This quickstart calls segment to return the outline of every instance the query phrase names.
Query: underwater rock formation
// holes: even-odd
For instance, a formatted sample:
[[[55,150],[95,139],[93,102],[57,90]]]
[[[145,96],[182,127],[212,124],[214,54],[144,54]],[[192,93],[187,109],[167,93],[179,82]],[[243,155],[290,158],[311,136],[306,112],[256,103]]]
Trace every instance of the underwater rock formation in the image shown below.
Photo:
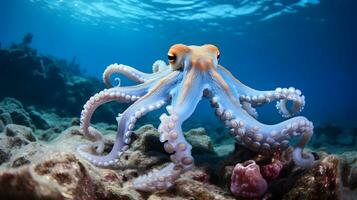
[[[95,196],[95,189],[90,177],[82,164],[76,158],[73,154],[61,153],[54,153],[34,164],[28,165],[11,170],[0,172],[0,185],[2,186],[0,190],[0,197],[7,199],[75,199],[93,199]],[[21,191],[17,189],[21,187]]]
[[[309,145],[310,146],[315,149],[317,149],[331,153],[342,153],[348,151],[353,151],[357,149],[357,127],[351,127],[347,128],[330,123],[319,124],[315,129],[315,133]]]
[[[35,128],[35,126],[29,114],[24,108],[21,102],[13,98],[4,98],[0,103],[0,120],[2,125],[13,124],[23,125],[28,127]]]
[[[234,197],[230,191],[232,174],[234,166],[240,165],[249,160],[254,160],[267,184],[268,188],[263,196],[272,199],[314,199],[316,194],[327,199],[352,199],[357,197],[356,178],[356,168],[357,152],[349,152],[339,155],[329,155],[323,152],[317,152],[318,159],[312,168],[307,170],[297,167],[292,161],[290,149],[276,156],[259,154],[237,144],[235,149],[228,157],[222,158],[220,163],[225,175],[221,175],[211,167],[214,163],[209,161],[199,163],[191,170],[185,173],[173,183],[173,187],[168,190],[149,193],[136,191],[132,184],[135,178],[153,169],[159,169],[167,165],[169,161],[167,154],[160,143],[160,133],[151,125],[147,125],[135,130],[132,136],[133,143],[120,159],[116,169],[104,169],[95,167],[77,154],[75,150],[79,144],[88,143],[81,133],[79,126],[73,126],[68,128],[51,141],[41,142],[31,128],[19,125],[8,124],[0,135],[0,192],[0,199],[130,199],[134,200],[155,199],[194,199],[201,200],[230,199],[243,199],[239,197]],[[211,148],[211,142],[203,129],[190,130],[196,132],[195,137],[188,139],[198,151],[193,153],[194,158],[204,155],[218,156]],[[104,153],[109,152],[115,140],[115,130],[108,128],[103,124],[101,129],[104,134],[105,144]],[[278,176],[274,175],[264,176],[264,166],[274,165],[281,160],[282,168]]]
[[[39,110],[32,106],[24,107],[21,102],[13,98],[5,97],[0,103],[0,131],[4,130],[5,126],[12,124],[22,125],[30,128],[36,133],[40,140],[48,141],[56,137],[69,126],[74,123],[73,118],[62,118],[52,111],[46,110]]]
[[[12,124],[8,124],[4,129],[2,134],[0,136],[0,165],[9,161],[16,152],[24,146],[25,146],[34,142],[36,142],[36,139],[31,129],[27,127],[19,125]]]
[[[27,106],[34,106],[38,109],[52,109],[57,114],[63,117],[79,116],[82,106],[85,102],[88,96],[92,95],[104,86],[97,78],[89,77],[85,75],[81,72],[80,67],[75,58],[70,62],[50,56],[38,54],[36,49],[33,49],[30,45],[34,36],[31,34],[26,34],[20,44],[13,43],[10,47],[0,47],[0,100],[6,97],[12,97],[17,99]],[[107,105],[102,108],[96,114],[101,121],[110,121],[112,116],[117,115],[112,110],[119,112],[123,110],[124,106],[112,105]]]
[[[307,172],[297,179],[294,186],[288,193],[284,195],[284,199],[339,199],[339,193],[338,175],[339,177],[338,170],[339,161],[337,156],[330,155],[322,158],[318,166],[316,166]]]
[[[85,199],[114,199],[118,198],[133,199],[146,199],[146,195],[137,192],[131,185],[131,181],[139,175],[153,168],[159,168],[167,164],[168,160],[165,151],[160,144],[158,131],[150,125],[138,129],[133,136],[134,141],[132,147],[128,149],[128,153],[124,154],[120,161],[119,170],[99,169],[74,154],[77,145],[86,141],[80,131],[78,126],[71,127],[66,130],[55,139],[43,145],[35,137],[30,128],[26,128],[18,125],[6,125],[17,127],[18,135],[29,137],[31,134],[31,141],[25,142],[15,150],[15,146],[6,146],[6,148],[15,152],[8,155],[8,159],[2,163],[0,174],[0,184],[7,185],[0,189],[0,197],[12,199],[27,197],[31,199],[39,199],[43,198],[54,199],[74,199],[81,196]],[[175,183],[175,197],[185,199],[187,195],[199,198],[212,197],[218,197],[223,198],[222,194],[226,194],[228,199],[229,194],[218,187],[212,185],[207,188],[202,178],[206,172],[197,167],[194,174],[189,174],[185,175]],[[106,152],[114,140],[113,133],[109,131],[109,135],[106,134]],[[16,135],[3,132],[2,134],[9,140]],[[156,194],[153,196],[173,196],[169,193],[163,194]],[[199,144],[198,148],[202,148],[205,144]],[[4,184],[9,180],[14,184]],[[195,194],[189,193],[195,188]],[[1,144],[8,143],[1,139]],[[22,188],[20,192],[16,192],[18,188]],[[25,182],[30,184],[28,185],[22,184]],[[205,134],[201,134],[203,139]],[[199,141],[200,138],[193,139]]]

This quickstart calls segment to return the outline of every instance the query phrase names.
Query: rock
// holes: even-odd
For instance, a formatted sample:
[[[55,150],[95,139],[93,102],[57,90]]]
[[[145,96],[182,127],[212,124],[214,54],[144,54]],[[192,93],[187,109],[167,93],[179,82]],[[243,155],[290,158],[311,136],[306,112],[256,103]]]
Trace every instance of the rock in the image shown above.
[[[215,140],[212,136],[211,138],[213,138],[212,141],[214,141],[214,151],[215,151],[217,155],[224,157],[228,156],[234,149],[236,140],[229,132],[224,132],[220,134],[219,137],[215,138]]]
[[[39,143],[31,143],[29,144],[22,147],[22,148],[12,152],[9,160],[5,167],[9,167],[14,168],[26,165],[31,163],[32,161],[41,159],[44,154],[46,153],[45,149],[43,145]]]
[[[10,156],[9,154],[9,150],[4,147],[1,145],[0,146],[0,164],[1,164],[9,160]],[[0,141],[1,143],[1,139]]]
[[[351,170],[350,175],[348,180],[350,188],[353,190],[355,190],[357,186],[357,168],[355,165]]]
[[[30,128],[24,126],[12,124],[8,124],[5,128],[4,132],[0,135],[0,165],[10,160],[11,157],[19,151],[23,147],[27,145],[34,144],[37,140],[32,131]]]
[[[22,167],[16,170],[10,170],[0,173],[0,185],[3,185],[0,189],[0,195],[2,198],[17,199],[15,198],[21,199],[25,197],[29,199],[95,199],[95,188],[88,173],[82,164],[78,161],[74,155],[62,153],[54,153],[35,164]],[[10,182],[13,184],[8,184]]]
[[[283,199],[287,200],[294,199],[340,199],[338,190],[339,186],[337,181],[338,177],[338,169],[339,161],[337,157],[333,155],[329,155],[328,157],[322,158],[320,162],[311,169],[307,171],[297,180],[293,188],[284,195]]]
[[[11,116],[9,113],[3,110],[0,110],[1,111],[5,113],[0,114],[0,118],[1,122],[5,125],[14,123],[13,122]]]
[[[188,198],[184,197],[179,197],[174,195],[176,194],[161,193],[159,192],[149,196],[147,200],[185,200]]]
[[[159,140],[160,132],[159,134],[158,130],[151,125],[144,125],[135,131],[135,135],[140,135],[140,140],[133,144],[132,143],[133,149],[138,149],[146,151],[156,151],[166,153],[163,147],[163,145]],[[186,139],[192,146],[192,154],[209,153],[214,153],[213,147],[212,143],[210,139],[206,134],[205,130],[202,128],[197,128],[184,133]]]
[[[5,125],[0,119],[0,132],[2,132],[4,130],[5,126]]]
[[[5,127],[5,135],[10,137],[17,138],[19,138],[15,140],[19,140],[24,141],[21,143],[27,143],[34,142],[36,141],[36,137],[33,134],[32,130],[29,128],[24,126],[12,124],[10,124]],[[13,146],[9,147],[12,148]]]
[[[71,122],[71,126],[79,126],[80,124],[80,119],[78,117],[74,117],[76,118],[73,118]]]
[[[40,135],[39,138],[47,141],[50,139],[52,139],[69,126],[70,126],[71,120],[70,118],[61,118],[56,114],[50,111],[37,110],[32,106],[25,108],[23,106],[18,100],[11,98],[4,98],[0,103],[0,131],[3,131],[5,125],[10,124],[16,124],[21,125],[32,128],[36,133],[36,134]],[[45,135],[49,132],[52,132],[49,135]],[[54,132],[58,134],[52,134]]]
[[[33,110],[29,113],[31,119],[32,119],[33,122],[36,127],[36,128],[41,129],[46,129],[50,128],[50,126],[46,119],[37,111]]]
[[[203,200],[214,200],[235,199],[230,196],[228,192],[225,191],[220,188],[210,184],[206,184],[189,178],[182,177],[176,181],[174,187],[173,192],[179,196],[185,197],[189,199],[189,198]]]
[[[203,163],[195,162],[195,166],[180,177],[169,190],[151,193],[139,192],[132,187],[132,182],[135,178],[152,170],[165,166],[169,161],[169,156],[163,149],[162,145],[159,141],[159,132],[151,125],[147,125],[135,130],[132,136],[133,143],[129,148],[120,158],[116,169],[105,169],[97,167],[77,155],[76,148],[81,144],[93,144],[83,136],[78,126],[72,126],[59,133],[52,128],[47,129],[46,136],[59,135],[55,138],[45,142],[37,139],[31,129],[20,125],[8,124],[0,135],[0,186],[0,199],[131,199],[135,200],[154,199],[195,199],[199,200],[214,199],[235,199],[229,189],[233,169],[236,164],[252,159],[260,168],[260,172],[267,178],[268,188],[265,198],[280,199],[289,199],[319,197],[327,199],[336,199],[348,196],[353,200],[356,196],[355,178],[356,152],[351,152],[340,155],[332,155],[322,152],[318,152],[319,159],[311,169],[302,169],[295,166],[291,159],[291,148],[277,155],[263,155],[253,152],[237,144],[235,150],[221,164],[214,160],[215,153],[208,153],[210,142],[202,129],[190,131],[185,134],[187,138],[194,137],[189,140],[194,146],[205,150],[200,153],[194,152],[193,157],[207,156],[208,160]],[[115,139],[116,132],[114,127],[99,123],[99,128],[105,139],[105,154],[110,151]],[[282,168],[278,176],[276,172],[274,159],[281,161]],[[216,172],[212,165],[222,165],[222,173]],[[67,121],[70,125],[72,119]]]
[[[56,138],[42,146],[40,141],[30,143],[8,154],[7,163],[2,165],[3,170],[0,173],[0,184],[5,181],[4,177],[11,177],[12,185],[8,185],[0,190],[0,197],[9,198],[23,198],[25,194],[27,198],[70,199],[81,197],[85,199],[154,199],[169,197],[173,199],[185,199],[189,198],[202,199],[229,199],[229,193],[209,183],[210,176],[204,168],[196,168],[181,177],[175,185],[175,196],[167,192],[162,192],[151,194],[143,194],[136,191],[131,185],[131,181],[140,175],[145,173],[154,168],[160,168],[169,161],[168,156],[162,148],[162,144],[159,141],[159,132],[152,126],[148,125],[140,128],[135,132],[133,144],[121,157],[119,163],[119,171],[108,169],[103,169],[96,167],[79,157],[74,153],[79,144],[91,143],[83,137],[78,126],[71,127],[67,129]],[[104,134],[107,146],[106,151],[110,150],[110,146],[114,143],[115,134]],[[7,137],[15,137],[19,131],[13,130]],[[31,186],[21,184],[26,181]],[[17,127],[22,133],[26,131]],[[15,193],[16,190],[20,190],[23,192]],[[102,130],[104,131],[114,133],[110,130]]]
[[[151,125],[146,125],[142,127],[135,131],[135,135],[133,137],[134,140],[131,146],[127,151],[123,153],[119,160],[119,166],[123,168],[137,168],[142,174],[145,171],[161,165],[169,161],[169,155],[165,151],[162,144],[159,140],[159,134],[158,130]]]
[[[104,84],[99,79],[87,76],[82,72],[76,58],[73,58],[71,62],[51,56],[45,55],[39,55],[36,50],[31,47],[29,42],[21,42],[18,44],[13,43],[9,48],[0,47],[0,99],[7,97],[12,97],[21,100],[24,105],[31,105],[44,110],[53,109],[55,113],[61,116],[68,117],[78,116],[81,111],[82,107],[89,98],[96,93],[105,88]],[[94,117],[94,121],[99,121],[111,122],[117,116],[117,112],[122,112],[126,106],[120,104],[102,105]],[[28,122],[21,112],[16,112],[12,118],[21,121],[13,123],[29,126]],[[47,129],[39,115],[34,116],[42,125],[38,126],[42,129]],[[28,35],[23,38],[29,38]],[[30,41],[29,39],[23,41]]]
[[[14,148],[9,155],[8,162],[2,165],[2,169],[0,172],[0,184],[5,184],[6,181],[11,181],[12,184],[8,184],[0,189],[0,198],[3,199],[101,199],[144,199],[141,195],[132,188],[126,188],[127,182],[138,175],[137,171],[132,169],[122,170],[118,174],[113,170],[102,169],[91,165],[86,161],[74,154],[78,145],[88,142],[81,134],[78,127],[71,127],[65,131],[56,139],[45,145],[40,144],[39,141],[30,143],[16,150]],[[15,192],[20,189],[22,192]],[[0,144],[4,144],[2,140]]]
[[[37,130],[36,133],[37,134],[39,139],[43,141],[51,141],[58,137],[60,134],[62,130],[63,132],[63,128],[57,127],[53,127],[51,128],[50,128],[46,130]]]
[[[49,128],[44,130],[38,129],[36,131],[36,135],[37,133],[39,139],[42,140],[47,141],[51,141],[60,135],[61,133],[62,132],[70,126],[71,122],[72,119],[68,118],[61,118],[57,115],[53,113],[46,113],[42,114],[42,116],[45,120],[45,124],[49,124]]]
[[[163,147],[163,145],[159,140],[160,132],[159,134],[158,130],[151,125],[144,125],[138,129],[134,132],[137,137],[137,138],[133,144],[132,143],[132,148],[136,150],[149,151],[155,151],[165,153],[165,151]]]
[[[211,179],[209,171],[209,169],[203,168],[202,167],[200,168],[196,167],[192,169],[185,173],[185,177],[186,176],[193,179],[194,180],[204,183],[210,183],[210,179]]]
[[[13,123],[16,124],[23,125],[28,127],[35,128],[29,115],[25,110],[22,105],[19,101],[13,98],[4,98],[0,103],[0,114],[1,112],[0,118],[5,125]]]
[[[192,152],[196,154],[205,153],[213,153],[213,146],[210,137],[208,136],[207,135],[204,128],[194,128],[196,129],[192,129],[187,132],[184,133],[185,137],[189,143],[193,146],[192,151]]]
[[[348,128],[329,123],[317,125],[314,130],[314,134],[309,145],[315,149],[316,149],[332,153],[340,154],[347,151],[355,151],[357,148],[357,128]],[[335,136],[338,135],[338,137]]]
[[[342,181],[344,187],[348,187],[350,190],[354,190],[356,193],[356,197],[357,195],[357,153],[356,151],[352,151],[350,152],[345,152],[339,156],[341,164],[340,168]]]

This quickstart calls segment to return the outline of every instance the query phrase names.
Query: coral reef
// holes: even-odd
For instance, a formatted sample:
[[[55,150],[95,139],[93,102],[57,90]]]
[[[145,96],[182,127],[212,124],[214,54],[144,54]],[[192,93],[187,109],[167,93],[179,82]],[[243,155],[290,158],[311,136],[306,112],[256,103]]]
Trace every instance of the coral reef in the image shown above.
[[[7,97],[12,97],[20,100],[25,106],[34,106],[38,109],[44,110],[49,109],[54,110],[58,115],[68,117],[75,116],[79,116],[82,106],[88,97],[98,91],[104,86],[98,79],[86,76],[82,73],[75,57],[71,62],[51,56],[44,55],[40,55],[37,50],[30,47],[31,42],[34,36],[31,34],[26,34],[21,43],[11,45],[7,48],[3,46],[0,49],[0,99]],[[100,109],[96,116],[102,121],[110,121],[116,114],[112,110],[119,112],[123,110],[124,106],[112,105],[107,105]]]
[[[76,118],[65,118],[59,117],[56,113],[48,111],[38,110],[33,106],[24,107],[21,102],[13,98],[5,97],[0,103],[0,131],[3,131],[6,125],[10,124],[14,124],[21,125],[31,128],[37,135],[39,139],[43,140],[48,141],[56,137],[69,126],[76,124]]]
[[[70,126],[55,138],[49,141],[38,140],[38,135],[31,128],[20,125],[7,124],[0,135],[0,199],[131,199],[135,200],[154,199],[195,199],[199,200],[216,199],[250,199],[240,195],[235,197],[236,192],[231,192],[231,180],[232,176],[244,181],[252,181],[265,179],[266,189],[264,184],[260,186],[259,198],[274,199],[320,199],[314,195],[328,199],[352,199],[357,197],[356,178],[356,152],[349,152],[339,155],[330,155],[320,151],[316,155],[317,161],[311,169],[303,169],[295,165],[291,156],[292,152],[290,148],[276,155],[263,155],[249,150],[238,144],[228,157],[223,157],[217,154],[206,134],[204,129],[195,129],[185,133],[190,134],[194,132],[194,137],[188,137],[188,141],[193,145],[193,149],[200,149],[192,152],[195,158],[204,155],[216,159],[221,167],[221,175],[213,166],[212,160],[200,160],[193,169],[185,173],[173,183],[173,187],[166,191],[158,191],[151,193],[137,191],[133,186],[134,179],[152,169],[157,170],[168,165],[169,161],[167,153],[160,144],[160,133],[151,125],[145,125],[134,131],[132,138],[133,142],[130,148],[120,157],[119,164],[116,169],[104,169],[95,167],[76,153],[76,149],[79,144],[88,143],[81,133],[79,126]],[[99,126],[104,134],[105,144],[104,153],[108,153],[115,140],[115,129],[103,127],[107,126],[103,124]],[[255,176],[235,176],[231,174],[248,171],[243,169],[254,165],[253,171]],[[240,169],[233,170],[235,166],[240,166]]]
[[[330,123],[325,123],[323,124],[319,124],[315,129],[315,133],[309,145],[314,149],[318,149],[324,151],[332,153],[342,153],[348,151],[352,151],[357,149],[357,127],[351,127],[347,128]]]
[[[75,199],[79,198],[88,199],[147,199],[148,195],[144,193],[139,193],[133,188],[131,183],[134,178],[152,168],[159,168],[166,165],[168,161],[165,151],[160,145],[159,136],[159,132],[150,125],[141,127],[139,130],[135,131],[133,146],[121,157],[118,168],[121,170],[98,169],[74,153],[77,145],[86,141],[80,132],[79,127],[75,126],[68,128],[54,140],[46,143],[46,146],[37,140],[31,129],[18,125],[6,125],[5,131],[14,126],[18,131],[17,135],[9,134],[6,132],[2,133],[7,140],[12,140],[19,135],[22,138],[29,137],[34,139],[23,139],[23,144],[15,149],[13,145],[6,147],[11,150],[6,161],[1,164],[0,179],[0,184],[5,186],[0,188],[0,197],[11,199],[28,197],[30,199]],[[194,170],[195,174],[189,173],[183,176],[175,183],[175,187],[172,191],[165,193],[157,193],[153,194],[148,198],[160,198],[166,196],[173,196],[177,199],[190,197],[200,199],[220,199],[229,198],[229,193],[216,186],[210,185],[206,185],[208,181],[207,175],[204,170],[198,168]],[[106,146],[113,145],[114,138],[112,133],[106,136]],[[14,184],[4,184],[9,180]],[[17,192],[20,187],[22,189]]]
[[[339,187],[337,179],[338,179],[338,167],[339,161],[336,156],[326,156],[320,160],[319,165],[313,168],[307,172],[297,179],[294,186],[288,193],[284,195],[284,199],[339,199],[339,192],[338,187]]]
[[[33,128],[35,128],[35,127],[30,117],[28,111],[27,113],[23,107],[22,103],[15,99],[11,98],[4,98],[0,103],[0,118],[1,122],[3,125],[15,123]]]

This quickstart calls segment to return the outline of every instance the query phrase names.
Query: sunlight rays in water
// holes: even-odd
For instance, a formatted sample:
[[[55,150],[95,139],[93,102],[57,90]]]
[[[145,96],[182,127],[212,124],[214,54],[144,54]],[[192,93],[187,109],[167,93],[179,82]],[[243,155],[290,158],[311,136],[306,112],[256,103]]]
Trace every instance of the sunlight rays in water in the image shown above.
[[[110,1],[94,0],[89,1],[79,0],[30,0],[30,2],[41,5],[43,8],[58,11],[63,15],[67,15],[81,22],[88,23],[95,25],[99,24],[106,23],[113,27],[123,24],[133,24],[142,25],[147,28],[146,23],[148,20],[152,24],[157,24],[176,21],[195,22],[206,22],[208,27],[216,28],[220,25],[216,21],[223,20],[236,20],[240,26],[244,25],[248,25],[258,21],[265,21],[282,15],[295,13],[306,7],[317,5],[321,2],[318,0],[297,0],[286,3],[278,0],[229,0],[222,3],[215,1],[185,0],[153,0],[149,1],[131,0],[114,0]],[[151,24],[149,28],[153,28]]]

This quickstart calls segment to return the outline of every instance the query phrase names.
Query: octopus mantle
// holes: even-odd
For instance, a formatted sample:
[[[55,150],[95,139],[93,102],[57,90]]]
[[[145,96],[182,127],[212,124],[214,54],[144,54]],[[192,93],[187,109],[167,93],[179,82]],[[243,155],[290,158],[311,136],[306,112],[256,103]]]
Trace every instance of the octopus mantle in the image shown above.
[[[191,152],[191,146],[185,139],[181,129],[182,123],[191,116],[202,97],[210,99],[211,104],[217,115],[240,143],[255,151],[264,152],[273,152],[279,149],[286,149],[289,145],[289,139],[294,136],[300,136],[300,141],[293,151],[293,158],[296,164],[302,167],[310,167],[315,159],[311,153],[302,155],[302,150],[312,135],[313,131],[313,124],[304,117],[295,117],[274,125],[268,125],[257,121],[257,113],[254,108],[277,100],[277,108],[283,117],[289,117],[300,112],[304,108],[305,101],[301,91],[292,87],[288,88],[279,88],[269,91],[259,91],[246,86],[232,76],[230,72],[218,63],[219,57],[219,49],[213,45],[189,46],[181,44],[175,44],[169,50],[168,55],[169,65],[162,61],[156,61],[153,66],[153,74],[147,74],[125,65],[112,64],[104,71],[103,78],[104,82],[109,88],[102,91],[90,98],[84,106],[81,116],[81,128],[85,136],[94,142],[92,146],[83,145],[78,147],[79,154],[92,163],[100,167],[108,167],[115,166],[123,151],[127,149],[131,142],[131,137],[136,121],[148,112],[158,109],[167,104],[167,113],[161,115],[159,128],[160,134],[160,141],[164,144],[164,148],[170,155],[171,163],[162,169],[151,172],[147,175],[139,177],[133,182],[134,187],[140,190],[149,191],[169,188],[181,173],[191,168],[194,162]],[[102,134],[90,125],[90,120],[95,109],[99,106],[110,101],[131,103],[133,104],[117,117],[118,127],[116,141],[109,154],[103,156],[104,144]],[[119,73],[140,84],[132,86],[112,86],[109,78],[114,73]],[[288,101],[292,101],[292,106],[288,107]],[[93,148],[95,153],[90,153]]]

